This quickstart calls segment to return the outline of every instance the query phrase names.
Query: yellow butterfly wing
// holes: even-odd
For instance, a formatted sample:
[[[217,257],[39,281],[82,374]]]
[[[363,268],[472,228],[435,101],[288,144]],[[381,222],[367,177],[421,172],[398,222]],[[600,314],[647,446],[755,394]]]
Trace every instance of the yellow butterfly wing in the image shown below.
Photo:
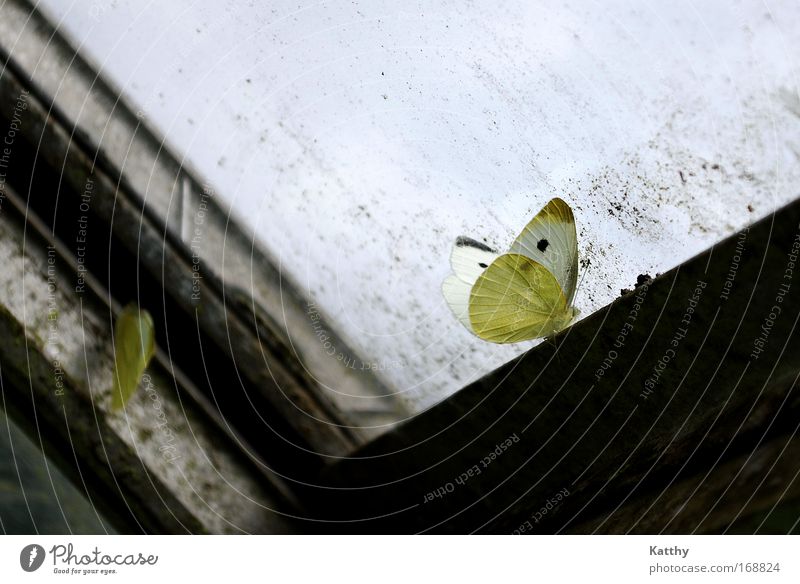
[[[112,394],[112,409],[116,410],[122,407],[137,389],[140,379],[155,351],[154,324],[149,313],[135,305],[131,304],[122,309],[118,317],[115,326],[115,371],[114,386]]]
[[[484,340],[499,343],[510,343],[548,336],[557,332],[569,324],[574,316],[560,285],[553,273],[540,263],[522,254],[510,253],[499,256],[478,278],[471,290],[469,302],[469,316],[474,333]]]
[[[567,304],[571,306],[576,290],[578,266],[578,252],[576,226],[573,213],[569,205],[560,198],[552,198],[525,227],[510,248],[508,252],[524,255],[541,264],[554,275],[565,295]]]

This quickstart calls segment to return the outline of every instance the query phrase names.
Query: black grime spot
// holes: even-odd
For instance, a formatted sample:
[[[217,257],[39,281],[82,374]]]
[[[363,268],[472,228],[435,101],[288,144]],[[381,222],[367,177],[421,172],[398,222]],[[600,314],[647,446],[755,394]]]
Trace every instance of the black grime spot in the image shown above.
[[[549,244],[548,240],[544,239],[542,239],[537,243],[537,247],[539,251],[543,252],[548,248]]]

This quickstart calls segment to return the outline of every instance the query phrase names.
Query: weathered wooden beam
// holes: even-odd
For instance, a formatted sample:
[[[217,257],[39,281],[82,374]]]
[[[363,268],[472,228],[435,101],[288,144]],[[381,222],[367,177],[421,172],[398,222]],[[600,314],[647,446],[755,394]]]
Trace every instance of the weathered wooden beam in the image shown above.
[[[142,533],[264,532],[291,531],[291,522],[280,515],[290,507],[269,476],[256,472],[251,461],[243,459],[238,444],[211,422],[199,404],[190,398],[197,390],[186,386],[182,374],[158,353],[151,363],[137,393],[121,412],[110,409],[110,398],[114,366],[111,313],[91,276],[77,272],[60,241],[52,240],[36,218],[26,214],[17,195],[6,186],[0,222],[0,253],[7,268],[0,273],[0,368],[4,408],[91,501],[121,532]]]
[[[367,439],[322,388],[310,369],[298,359],[297,344],[290,342],[278,320],[258,305],[252,293],[237,293],[221,279],[216,268],[202,257],[200,267],[185,243],[168,230],[159,216],[145,202],[146,195],[135,192],[120,170],[102,157],[102,151],[92,151],[81,134],[74,134],[57,104],[46,104],[35,86],[25,80],[7,55],[0,81],[0,118],[11,119],[11,108],[21,94],[27,95],[23,122],[15,139],[15,158],[8,170],[9,182],[20,185],[51,183],[47,185],[60,194],[57,199],[48,188],[32,188],[22,194],[34,212],[51,222],[58,235],[71,242],[75,240],[74,228],[81,216],[87,216],[93,238],[84,248],[87,270],[108,270],[97,275],[105,280],[112,296],[121,297],[132,294],[144,302],[147,295],[159,305],[145,307],[179,321],[187,331],[172,331],[180,338],[170,345],[178,351],[199,333],[213,347],[195,347],[194,361],[203,349],[208,359],[214,349],[231,369],[223,387],[209,388],[209,401],[221,407],[225,416],[249,416],[248,424],[238,424],[254,444],[259,444],[258,434],[271,433],[273,440],[295,445],[295,458],[317,458],[309,464],[324,464],[324,455],[345,455]],[[227,226],[227,217],[209,196],[206,213],[218,215],[216,220]],[[284,299],[293,305],[301,304],[289,283],[284,283]],[[203,247],[217,251],[225,248],[225,242],[204,241]],[[119,285],[126,280],[138,283],[137,288]],[[302,312],[306,328],[310,330],[313,323]],[[214,233],[203,231],[203,238],[213,239]],[[271,266],[265,262],[263,269],[270,272]],[[321,350],[315,337],[312,346]],[[269,309],[280,312],[280,304]]]
[[[0,365],[2,372],[4,401],[9,413],[41,447],[43,453],[56,463],[91,500],[100,512],[111,520],[118,530],[131,533],[201,533],[205,531],[201,523],[145,464],[128,445],[124,444],[81,392],[45,352],[38,339],[30,339],[26,326],[4,307],[0,305]]]
[[[666,478],[653,491],[633,492],[626,502],[585,523],[567,525],[564,531],[574,533],[720,533],[728,531],[733,522],[759,515],[762,519],[753,525],[751,533],[757,531],[764,532],[768,512],[783,504],[800,500],[800,436],[789,434],[763,439],[755,448],[736,448],[741,454],[730,457],[721,457],[720,461],[705,468],[695,468],[691,476],[683,477],[676,475]],[[797,421],[799,412],[796,402],[791,414]]]
[[[759,449],[759,439],[776,445],[796,430],[797,417],[780,413],[791,411],[800,364],[800,337],[796,332],[800,308],[800,204],[798,200],[652,281],[507,364],[337,464],[324,476],[320,511],[360,531],[463,532],[532,532],[591,531],[632,500],[654,504],[641,516],[629,511],[626,520],[604,522],[605,531],[622,532],[636,528],[634,515],[645,530],[686,531],[717,530],[734,519],[736,506],[701,504],[709,513],[660,524],[659,517],[671,511],[656,496],[675,481],[690,480],[743,492],[729,472],[739,458]],[[781,470],[770,475],[793,493],[797,463],[788,456],[774,459]],[[757,507],[771,504],[780,498],[781,489],[759,489],[749,483]]]

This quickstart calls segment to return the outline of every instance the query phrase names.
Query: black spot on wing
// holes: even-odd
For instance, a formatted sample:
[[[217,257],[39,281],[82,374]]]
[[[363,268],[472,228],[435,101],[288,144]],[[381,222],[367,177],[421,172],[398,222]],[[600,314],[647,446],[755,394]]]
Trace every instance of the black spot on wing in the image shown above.
[[[546,239],[541,239],[537,244],[537,249],[542,252],[546,250],[549,245],[549,241]]]
[[[484,268],[488,268],[488,265],[482,262],[479,262],[479,267]]]
[[[464,236],[459,236],[456,240],[455,245],[459,247],[472,247],[484,251],[492,253],[497,253],[495,250],[483,243],[468,237]]]

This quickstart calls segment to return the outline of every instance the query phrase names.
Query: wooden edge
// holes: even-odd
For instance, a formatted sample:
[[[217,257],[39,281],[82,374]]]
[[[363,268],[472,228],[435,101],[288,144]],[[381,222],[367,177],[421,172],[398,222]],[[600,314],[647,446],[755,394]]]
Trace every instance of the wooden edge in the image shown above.
[[[797,333],[800,287],[800,201],[796,201],[636,290],[462,390],[336,465],[323,476],[322,508],[357,531],[458,532],[521,532],[555,533],[589,524],[629,500],[664,489],[671,480],[715,470],[716,459],[731,460],[756,447],[745,438],[786,434],[795,423],[778,414],[800,371],[800,337]],[[695,527],[719,526],[733,519],[722,505]],[[615,531],[625,531],[629,526],[618,524]],[[724,473],[712,479],[724,483]],[[681,531],[693,525],[681,522]]]

